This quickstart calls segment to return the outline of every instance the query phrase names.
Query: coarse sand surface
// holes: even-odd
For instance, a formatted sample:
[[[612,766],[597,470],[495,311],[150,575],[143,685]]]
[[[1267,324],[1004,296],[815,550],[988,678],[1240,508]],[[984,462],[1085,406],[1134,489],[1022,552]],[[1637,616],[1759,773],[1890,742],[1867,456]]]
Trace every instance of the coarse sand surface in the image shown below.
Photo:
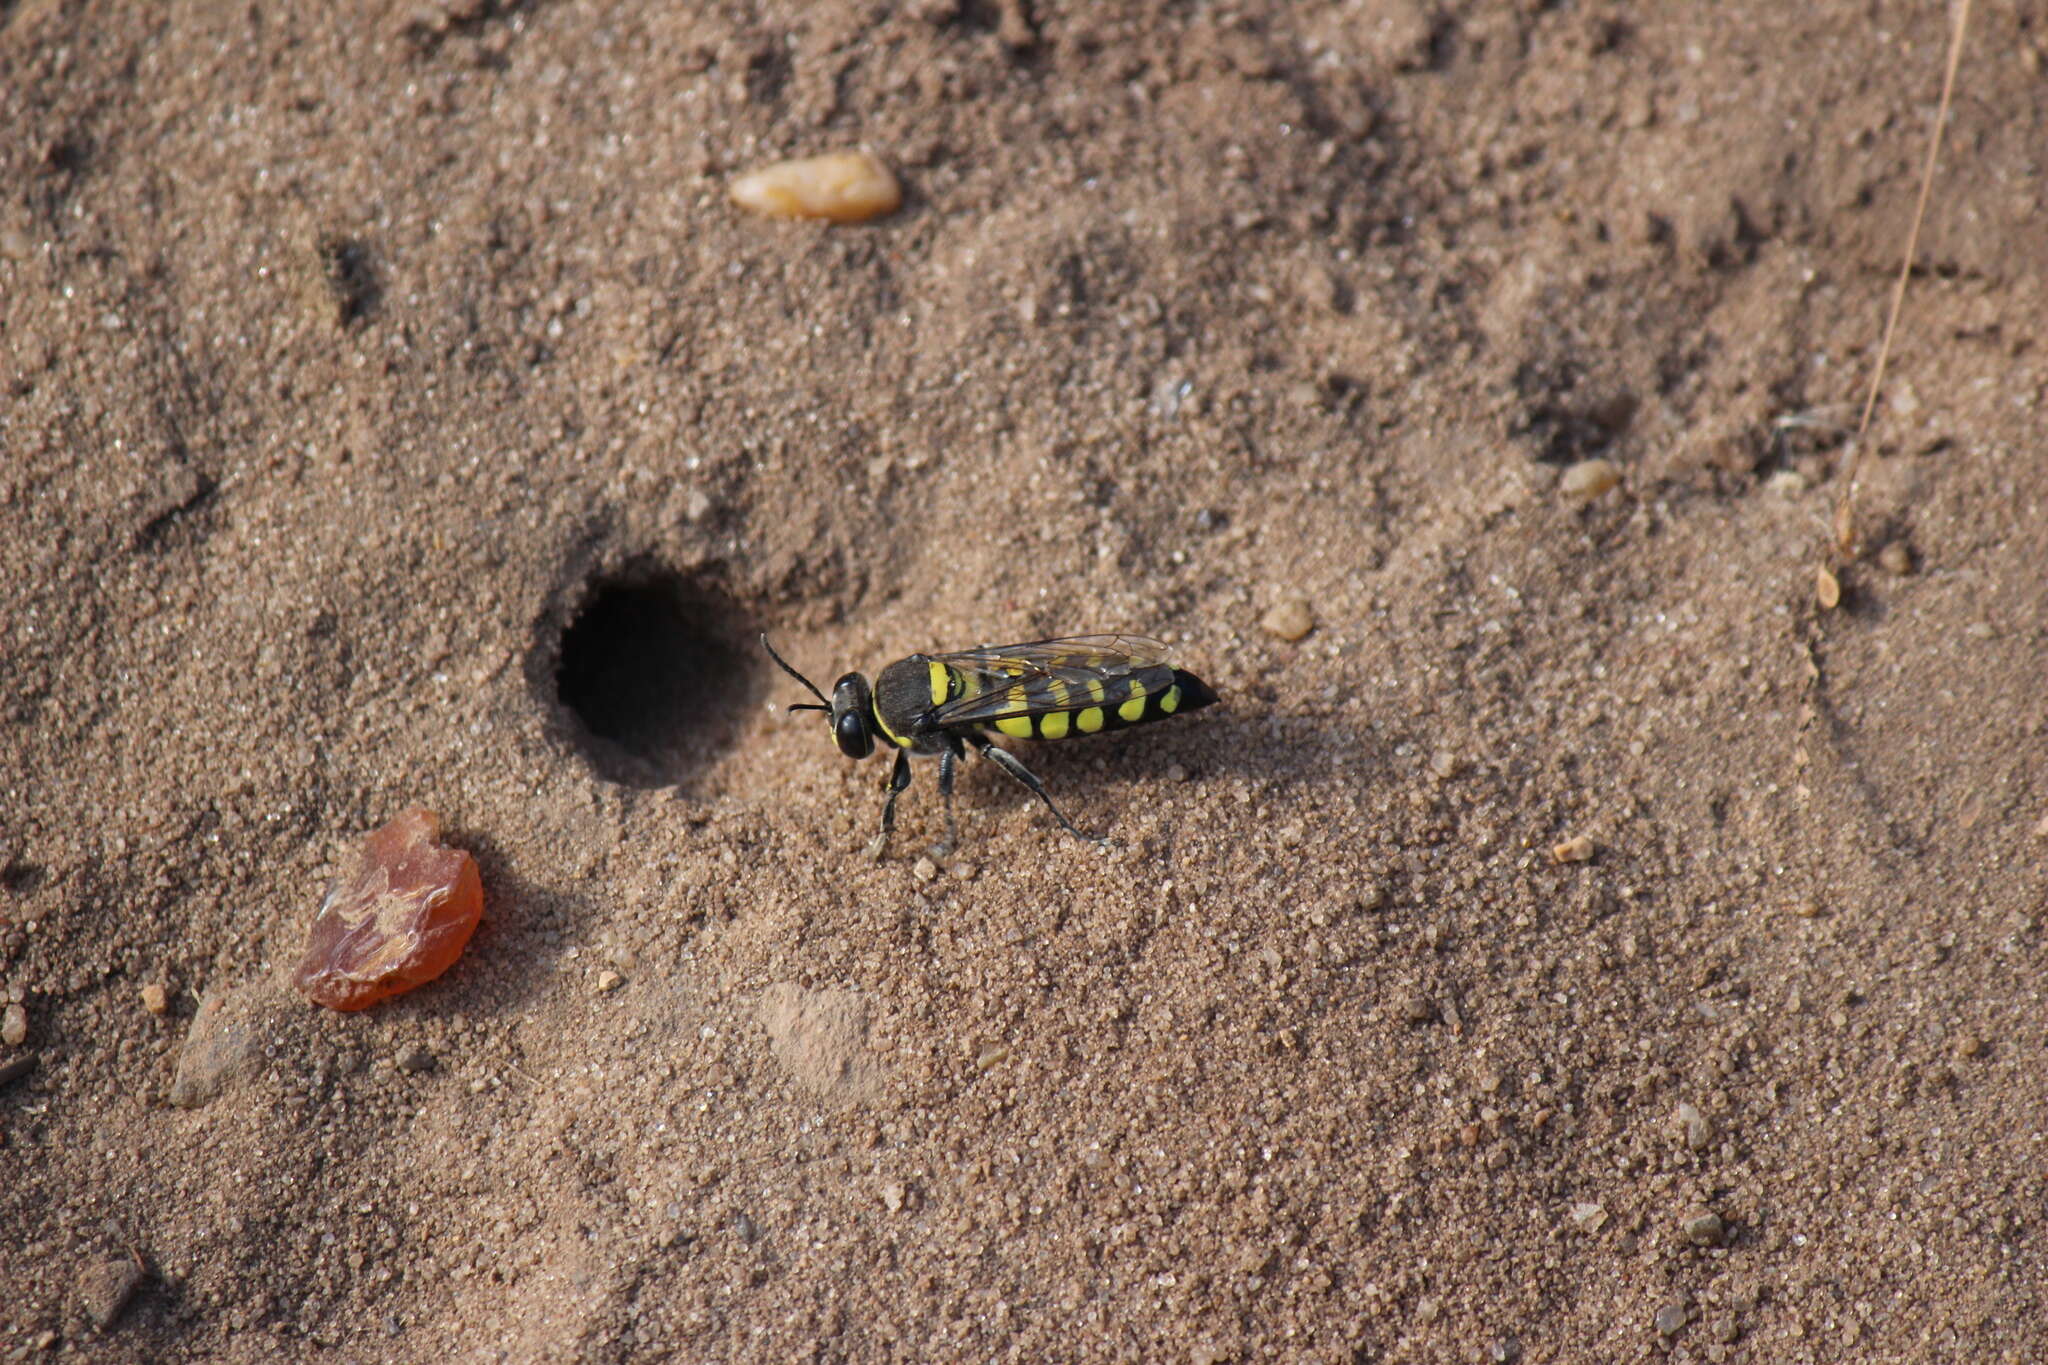
[[[1814,594],[1930,137],[1948,35],[1943,5],[1204,3],[959,0],[681,5],[442,0],[303,6],[0,0],[0,1361],[2043,1361],[2048,1351],[2048,616],[2048,28],[2029,4],[1979,4],[1832,612]],[[1222,703],[1133,731],[1014,747],[1097,848],[981,759],[962,769],[950,850],[932,765],[919,765],[886,857],[869,859],[886,763],[847,761],[758,634],[819,684],[918,652],[1114,629],[1156,636]],[[324,887],[378,824],[418,805],[479,863],[487,905],[465,957],[434,983],[356,1015],[315,1008],[288,985]],[[779,158],[861,148],[894,170],[902,208],[861,226],[763,220],[728,201],[733,176]]]

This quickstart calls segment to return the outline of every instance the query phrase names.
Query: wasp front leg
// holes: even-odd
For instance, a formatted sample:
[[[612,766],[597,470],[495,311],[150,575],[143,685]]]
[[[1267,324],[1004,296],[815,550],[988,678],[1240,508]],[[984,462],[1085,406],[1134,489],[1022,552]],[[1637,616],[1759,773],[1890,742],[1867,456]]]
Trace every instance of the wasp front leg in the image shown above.
[[[893,827],[894,806],[898,795],[907,788],[911,780],[911,767],[907,751],[898,750],[886,788],[887,792],[880,831],[867,848],[867,856],[876,862],[881,859]]]

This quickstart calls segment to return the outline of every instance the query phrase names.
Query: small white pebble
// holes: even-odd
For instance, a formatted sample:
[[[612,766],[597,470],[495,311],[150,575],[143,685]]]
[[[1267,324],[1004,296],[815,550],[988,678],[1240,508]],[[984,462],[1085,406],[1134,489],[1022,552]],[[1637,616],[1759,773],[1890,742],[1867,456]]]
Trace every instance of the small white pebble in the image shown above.
[[[1316,627],[1316,620],[1307,603],[1299,599],[1291,599],[1277,604],[1265,614],[1261,621],[1261,628],[1280,640],[1295,642],[1304,638]]]
[[[1618,486],[1621,481],[1620,469],[1610,460],[1595,458],[1580,461],[1568,467],[1561,477],[1559,486],[1563,496],[1582,501],[1589,501]]]
[[[865,152],[841,152],[814,157],[776,162],[742,174],[731,182],[728,192],[736,205],[771,217],[823,219],[840,223],[862,222],[897,210],[902,196],[893,174],[876,158]]]
[[[1691,1150],[1704,1151],[1711,1145],[1714,1135],[1714,1126],[1712,1120],[1693,1104],[1686,1102],[1677,1107],[1675,1121],[1678,1133]]]
[[[18,1046],[25,1042],[28,1034],[28,1021],[25,1009],[21,1004],[8,1004],[0,1014],[0,1042],[10,1046]]]
[[[939,869],[936,863],[928,856],[921,856],[912,867],[913,874],[918,880],[928,883],[934,880],[938,875]]]
[[[607,969],[599,972],[595,978],[595,988],[602,993],[613,991],[623,984],[623,978],[618,972]]]

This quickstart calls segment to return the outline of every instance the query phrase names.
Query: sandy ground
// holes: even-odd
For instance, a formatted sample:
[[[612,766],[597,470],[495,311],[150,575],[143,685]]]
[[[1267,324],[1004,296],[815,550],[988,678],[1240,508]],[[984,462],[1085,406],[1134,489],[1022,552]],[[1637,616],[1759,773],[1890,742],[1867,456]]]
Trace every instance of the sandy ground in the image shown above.
[[[0,1360],[715,1360],[2024,1361],[2048,1358],[2048,777],[2048,560],[2041,405],[2048,392],[2048,29],[2028,4],[1982,4],[1860,501],[1864,538],[1834,613],[1812,591],[1932,120],[1945,35],[1940,5],[1264,5],[915,4],[154,6],[0,2],[0,1025]],[[1121,627],[1159,636],[1225,700],[1183,721],[1030,749],[1029,759],[1106,852],[1073,840],[985,763],[961,781],[962,847],[924,858],[944,827],[929,769],[905,798],[892,855],[866,861],[884,765],[847,762],[753,642],[761,628],[820,683],[917,651]],[[322,891],[367,831],[412,803],[434,807],[484,871],[484,927],[440,982],[359,1016],[314,1009],[284,986]],[[767,158],[863,145],[898,169],[903,211],[864,228],[771,223],[735,211],[725,181]],[[1577,500],[1560,471],[1597,456],[1621,485]],[[1297,642],[1260,624],[1289,602],[1315,621]]]

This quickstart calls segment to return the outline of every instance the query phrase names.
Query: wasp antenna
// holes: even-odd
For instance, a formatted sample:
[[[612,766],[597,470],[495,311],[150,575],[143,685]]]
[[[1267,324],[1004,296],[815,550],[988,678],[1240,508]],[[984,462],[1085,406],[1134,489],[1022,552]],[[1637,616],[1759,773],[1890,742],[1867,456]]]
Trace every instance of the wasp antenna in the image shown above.
[[[811,709],[830,711],[831,707],[828,700],[813,683],[796,670],[774,649],[764,631],[760,637],[762,645],[777,665],[785,672],[798,681],[817,697],[820,705],[806,704],[791,705],[790,710]]]

